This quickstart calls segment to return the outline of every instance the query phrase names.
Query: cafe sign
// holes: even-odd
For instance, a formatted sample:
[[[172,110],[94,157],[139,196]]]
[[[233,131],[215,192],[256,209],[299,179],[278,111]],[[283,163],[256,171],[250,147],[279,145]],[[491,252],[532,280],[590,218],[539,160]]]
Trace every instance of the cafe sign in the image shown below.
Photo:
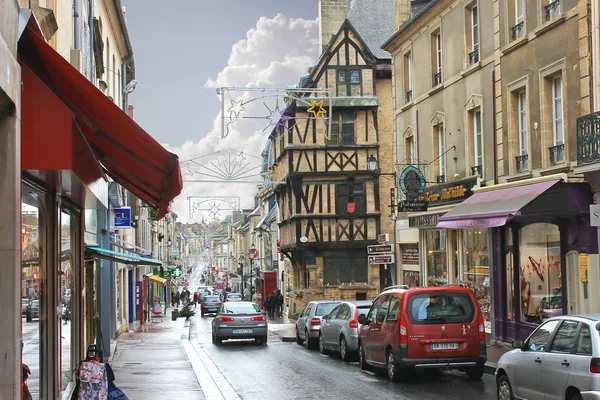
[[[468,179],[434,186],[426,188],[423,194],[419,196],[418,200],[428,202],[429,207],[442,205],[462,202],[468,198],[473,194],[473,189],[478,183],[478,177]]]
[[[409,199],[415,199],[421,195],[425,189],[426,180],[421,170],[411,165],[404,169],[400,175],[399,182],[400,188],[408,200]]]

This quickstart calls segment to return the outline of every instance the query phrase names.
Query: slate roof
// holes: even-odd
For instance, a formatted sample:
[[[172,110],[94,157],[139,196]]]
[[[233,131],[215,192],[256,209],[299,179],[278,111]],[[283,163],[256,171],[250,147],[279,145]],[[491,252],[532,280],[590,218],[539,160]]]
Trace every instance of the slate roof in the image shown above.
[[[385,40],[381,47],[385,47],[389,45],[392,41],[413,24],[417,19],[423,15],[436,4],[442,0],[430,0],[425,4],[421,4],[424,2],[420,2],[412,11],[412,17],[402,24],[397,31],[392,34],[389,38]]]
[[[380,59],[391,59],[391,54],[381,48],[384,42],[390,38],[394,33],[394,0],[352,0],[351,7],[348,15],[348,19],[374,56]]]

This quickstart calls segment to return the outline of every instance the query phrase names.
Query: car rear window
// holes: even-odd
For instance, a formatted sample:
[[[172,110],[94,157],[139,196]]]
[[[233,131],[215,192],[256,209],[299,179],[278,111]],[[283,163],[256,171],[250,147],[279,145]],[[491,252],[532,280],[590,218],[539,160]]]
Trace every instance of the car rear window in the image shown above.
[[[470,296],[465,293],[424,293],[411,296],[409,301],[408,308],[409,317],[412,322],[416,324],[457,323],[465,323],[473,321],[475,312],[475,307]]]
[[[246,313],[255,313],[260,312],[259,306],[254,303],[246,302],[242,302],[238,303],[223,303],[227,305],[223,309],[225,313],[241,314]]]
[[[206,297],[206,302],[211,303],[215,303],[220,302],[220,301],[219,297]]]
[[[357,306],[359,315],[367,315],[369,311],[371,306],[361,306],[363,307],[358,307]]]
[[[324,303],[322,304],[318,304],[316,309],[315,316],[323,316],[330,313],[339,303]]]

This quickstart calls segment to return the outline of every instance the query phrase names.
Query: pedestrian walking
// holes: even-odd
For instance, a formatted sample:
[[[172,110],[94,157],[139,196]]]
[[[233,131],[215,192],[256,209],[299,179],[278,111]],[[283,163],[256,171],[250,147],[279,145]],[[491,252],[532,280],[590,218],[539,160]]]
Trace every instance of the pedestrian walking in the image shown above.
[[[244,288],[243,292],[243,296],[244,300],[248,301],[249,299],[250,301],[250,292],[248,288],[246,288],[248,287]]]
[[[266,300],[265,298],[264,306],[266,313],[268,317],[272,317],[272,297],[271,295],[267,295]]]
[[[200,297],[198,293],[196,292],[195,292],[193,297],[194,307],[195,309],[197,305],[198,300],[199,302]]]
[[[278,289],[276,293],[276,313],[279,318],[283,317],[282,316],[282,313],[284,300],[281,290]]]
[[[175,307],[176,300],[175,299],[175,294],[177,293],[173,290],[171,294],[171,303],[172,307]]]
[[[254,293],[252,300],[255,304],[259,306],[259,308],[262,308],[262,303],[261,305],[262,300],[262,296],[259,291],[259,293]]]
[[[180,299],[180,294],[177,290],[177,292],[175,292],[174,299],[175,304],[176,302],[177,307],[179,307]]]

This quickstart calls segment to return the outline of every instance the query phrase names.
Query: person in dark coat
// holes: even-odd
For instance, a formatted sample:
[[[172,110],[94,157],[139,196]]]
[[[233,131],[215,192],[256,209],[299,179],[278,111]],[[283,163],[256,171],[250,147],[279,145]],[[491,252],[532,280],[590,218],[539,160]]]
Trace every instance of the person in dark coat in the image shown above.
[[[282,315],[284,299],[282,294],[281,291],[282,290],[277,290],[276,295],[276,308],[275,310],[277,317],[281,318],[283,314]]]
[[[179,307],[180,299],[180,295],[178,291],[176,293],[175,291],[174,299],[175,304],[176,302],[177,307]]]
[[[273,315],[273,297],[270,295],[268,295],[264,303],[264,307],[267,313],[268,317],[272,317]]]

